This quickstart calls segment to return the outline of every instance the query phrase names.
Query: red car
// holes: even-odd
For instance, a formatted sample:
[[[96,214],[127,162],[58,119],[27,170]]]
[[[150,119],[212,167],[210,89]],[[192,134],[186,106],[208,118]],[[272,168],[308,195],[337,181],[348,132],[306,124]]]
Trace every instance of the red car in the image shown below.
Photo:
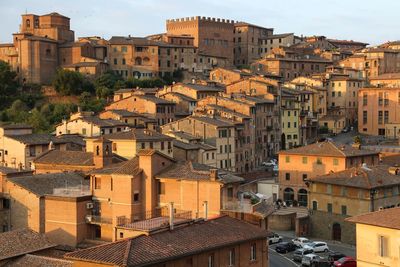
[[[344,257],[334,262],[334,266],[337,267],[356,267],[357,265],[357,264],[356,260],[351,257]]]

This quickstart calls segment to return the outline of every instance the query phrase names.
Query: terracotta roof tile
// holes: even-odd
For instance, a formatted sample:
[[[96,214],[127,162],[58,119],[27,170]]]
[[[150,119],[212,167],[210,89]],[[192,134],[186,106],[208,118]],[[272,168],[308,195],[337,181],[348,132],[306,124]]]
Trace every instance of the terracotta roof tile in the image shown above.
[[[400,230],[400,207],[395,207],[397,208],[393,208],[385,209],[380,211],[372,212],[367,213],[351,217],[346,219],[346,221],[363,224],[371,225],[375,226],[388,228]]]
[[[339,185],[349,187],[361,188],[366,189],[370,189],[383,187],[396,185],[400,185],[400,175],[397,175],[389,173],[389,166],[383,165],[377,165],[379,166],[361,167],[356,167],[334,173],[329,174],[315,177],[310,179],[311,182],[315,182],[328,184]]]
[[[42,266],[51,267],[72,267],[74,262],[61,259],[58,259],[54,258],[35,255],[28,254],[24,256],[17,259],[7,263],[4,267],[27,267],[25,266],[34,267],[44,267]]]
[[[19,229],[11,231],[8,232],[0,233],[0,261],[6,259],[42,250],[50,248],[57,246],[56,245],[48,241],[44,234],[40,234],[32,230],[28,229]]]
[[[158,174],[155,178],[162,179],[172,179],[193,180],[210,180],[210,172],[213,168],[209,166],[189,161],[184,162],[180,162],[173,164]],[[218,170],[218,177],[217,181],[224,183],[229,183],[240,182],[244,181],[244,179],[226,171],[222,170]]]
[[[320,156],[339,157],[350,157],[354,156],[373,155],[375,154],[378,155],[378,153],[373,151],[356,149],[348,145],[341,145],[328,141],[323,142],[319,142],[305,146],[284,151],[279,152],[280,155],[305,155],[303,156],[310,155]]]
[[[67,259],[118,265],[119,266],[148,266],[158,263],[199,253],[221,247],[233,245],[253,240],[264,239],[268,233],[260,228],[240,220],[225,216],[216,218],[211,220],[198,222],[177,228],[172,231],[165,231],[153,234],[148,236],[144,235],[78,251],[66,254]]]

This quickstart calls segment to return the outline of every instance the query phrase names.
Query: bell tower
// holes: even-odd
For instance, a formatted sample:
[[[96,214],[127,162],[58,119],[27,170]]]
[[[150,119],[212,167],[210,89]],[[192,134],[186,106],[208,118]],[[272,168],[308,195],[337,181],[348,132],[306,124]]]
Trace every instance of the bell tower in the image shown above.
[[[93,162],[96,168],[102,168],[112,163],[112,142],[104,137],[100,137],[100,138],[95,140],[93,143]]]

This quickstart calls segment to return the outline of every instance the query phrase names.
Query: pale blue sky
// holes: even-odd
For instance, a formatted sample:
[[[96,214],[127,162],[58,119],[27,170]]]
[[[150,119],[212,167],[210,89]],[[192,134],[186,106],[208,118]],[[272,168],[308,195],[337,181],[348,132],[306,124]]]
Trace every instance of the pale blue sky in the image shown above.
[[[20,14],[27,13],[43,14],[55,11],[71,18],[71,26],[77,37],[82,36],[97,35],[108,39],[113,35],[122,35],[143,36],[165,31],[165,19],[174,18],[197,16],[217,17],[243,21],[275,29],[275,33],[294,32],[299,35],[324,35],[331,38],[350,39],[368,42],[374,45],[390,40],[400,39],[400,20],[399,15],[400,1],[394,0],[249,0],[88,0],[0,0],[0,42],[8,42],[12,40],[11,34],[17,31],[20,23]]]

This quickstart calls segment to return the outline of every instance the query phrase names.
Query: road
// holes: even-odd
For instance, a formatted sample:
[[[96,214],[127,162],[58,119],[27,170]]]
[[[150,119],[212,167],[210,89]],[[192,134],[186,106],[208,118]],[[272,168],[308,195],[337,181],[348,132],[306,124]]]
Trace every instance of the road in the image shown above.
[[[272,267],[297,267],[302,265],[300,263],[292,262],[293,256],[293,252],[290,252],[286,254],[280,254],[274,251],[277,244],[274,244],[269,246],[269,266]],[[355,257],[355,248],[344,244],[336,243],[328,243],[329,249],[332,251],[336,251],[341,252],[348,256]],[[322,257],[327,257],[327,253],[317,253]],[[292,239],[284,237],[282,240],[287,242],[291,240]]]

